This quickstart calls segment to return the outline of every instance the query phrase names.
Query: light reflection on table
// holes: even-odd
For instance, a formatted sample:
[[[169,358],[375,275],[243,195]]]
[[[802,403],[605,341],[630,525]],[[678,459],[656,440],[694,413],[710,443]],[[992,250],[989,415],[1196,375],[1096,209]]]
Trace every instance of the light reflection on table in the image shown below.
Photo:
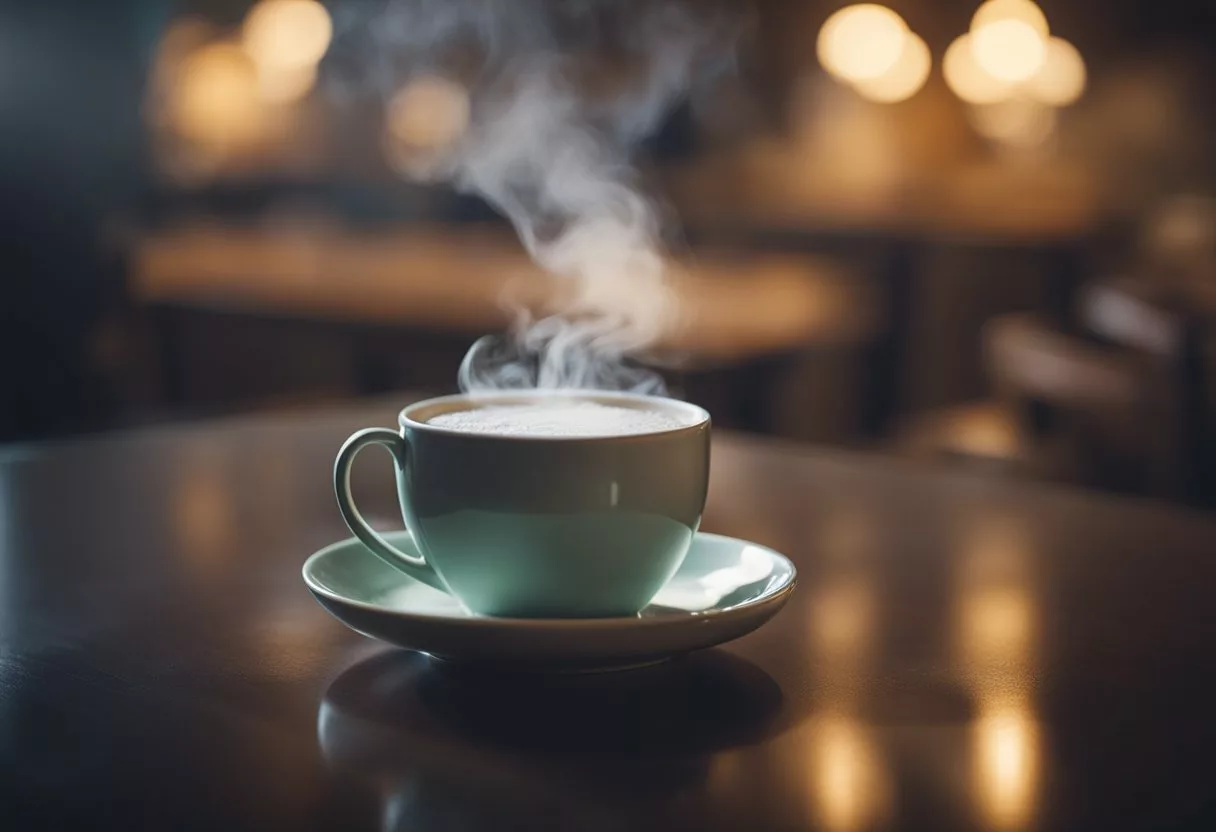
[[[237,545],[234,530],[236,507],[232,504],[229,483],[232,462],[221,448],[198,442],[187,442],[181,447],[182,463],[175,467],[169,487],[170,515],[176,546],[190,572],[200,580],[225,571],[225,554],[233,552]]]
[[[1034,704],[1038,613],[1028,564],[1033,563],[1029,546],[1029,530],[1002,517],[981,517],[968,533],[967,547],[958,578],[957,651],[962,677],[967,680],[978,712],[972,727],[972,789],[980,814],[993,829],[1024,829],[1033,819],[1038,793],[1040,763],[1040,730]]]
[[[808,750],[811,787],[816,817],[829,832],[850,832],[871,828],[888,814],[889,793],[888,776],[882,748],[873,731],[865,722],[844,713],[825,713],[812,719],[805,734]]]
[[[872,573],[864,560],[874,541],[861,516],[840,511],[822,528],[823,554],[826,566],[822,580],[812,587],[809,602],[810,642],[813,660],[819,669],[820,707],[798,734],[804,749],[812,818],[831,832],[852,832],[873,827],[890,813],[889,773],[883,745],[876,729],[863,718],[860,694],[866,675],[871,672],[878,624],[878,599]]]

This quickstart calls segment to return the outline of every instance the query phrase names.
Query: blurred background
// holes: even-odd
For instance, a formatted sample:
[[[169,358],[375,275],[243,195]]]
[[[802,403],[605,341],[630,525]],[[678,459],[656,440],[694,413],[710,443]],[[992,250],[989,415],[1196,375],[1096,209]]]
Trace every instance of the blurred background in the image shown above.
[[[1020,477],[1211,505],[1216,488],[1213,325],[1216,316],[1216,5],[1195,0],[904,1],[885,6],[778,0],[739,1],[740,32],[733,64],[680,100],[635,156],[645,187],[675,221],[684,326],[670,345],[684,360],[665,372],[672,392],[710,408],[717,426]],[[545,285],[508,224],[480,199],[409,176],[463,133],[469,98],[452,79],[415,72],[378,97],[353,94],[346,68],[360,48],[343,34],[343,3],[308,0],[109,0],[105,3],[10,0],[0,7],[0,442],[16,442],[255,410],[291,410],[396,391],[451,392],[469,343],[508,324],[502,292]]]

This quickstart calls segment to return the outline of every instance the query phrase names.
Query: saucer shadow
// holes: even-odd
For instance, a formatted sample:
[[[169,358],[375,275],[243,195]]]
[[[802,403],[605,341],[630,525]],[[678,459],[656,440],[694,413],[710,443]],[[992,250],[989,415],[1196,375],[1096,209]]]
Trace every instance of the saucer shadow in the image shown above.
[[[452,673],[423,654],[391,649],[352,666],[329,686],[318,711],[318,741],[328,766],[341,774],[376,783],[385,800],[381,807],[385,829],[413,828],[611,830],[636,829],[653,819],[657,807],[705,783],[713,753],[760,740],[777,730],[783,699],[779,686],[761,669],[724,651],[707,650],[664,664],[631,671],[590,675],[530,677]]]
[[[501,750],[535,753],[629,753],[699,755],[761,741],[775,726],[783,701],[781,689],[767,673],[749,662],[721,650],[704,650],[669,662],[628,671],[562,676],[536,676],[457,672],[420,654],[394,650],[376,655],[352,667],[330,684],[323,705],[393,728]]]

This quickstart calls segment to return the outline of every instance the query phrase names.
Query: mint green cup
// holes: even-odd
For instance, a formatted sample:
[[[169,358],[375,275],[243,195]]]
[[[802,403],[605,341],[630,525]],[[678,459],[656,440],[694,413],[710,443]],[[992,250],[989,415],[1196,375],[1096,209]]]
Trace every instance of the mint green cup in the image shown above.
[[[644,608],[681,565],[700,523],[707,492],[710,448],[710,415],[700,407],[671,399],[633,394],[514,392],[437,398],[410,405],[399,414],[399,431],[372,427],[353,434],[338,452],[334,472],[336,499],[350,530],[370,551],[405,574],[456,596],[471,612],[490,616],[567,618],[629,616]],[[527,437],[460,432],[428,424],[428,420],[442,413],[479,407],[539,403],[555,397],[669,413],[682,426],[653,433],[590,437]],[[367,524],[355,506],[350,489],[350,467],[359,450],[374,443],[385,446],[394,458],[401,511],[419,554],[394,548]]]

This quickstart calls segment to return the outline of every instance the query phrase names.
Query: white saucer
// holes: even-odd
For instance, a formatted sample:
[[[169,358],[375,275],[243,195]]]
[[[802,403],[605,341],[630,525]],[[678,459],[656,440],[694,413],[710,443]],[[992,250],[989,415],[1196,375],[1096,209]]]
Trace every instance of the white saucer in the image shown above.
[[[735,639],[760,627],[783,607],[796,585],[796,569],[786,557],[766,547],[719,535],[698,533],[682,566],[649,606],[635,617],[587,619],[511,619],[471,615],[455,598],[417,581],[388,566],[353,538],[329,546],[313,554],[303,566],[303,578],[316,599],[336,618],[361,634],[429,655],[458,667],[492,667],[526,671],[569,672],[613,669],[644,665]],[[385,535],[394,546],[413,554],[416,550],[407,531]]]

